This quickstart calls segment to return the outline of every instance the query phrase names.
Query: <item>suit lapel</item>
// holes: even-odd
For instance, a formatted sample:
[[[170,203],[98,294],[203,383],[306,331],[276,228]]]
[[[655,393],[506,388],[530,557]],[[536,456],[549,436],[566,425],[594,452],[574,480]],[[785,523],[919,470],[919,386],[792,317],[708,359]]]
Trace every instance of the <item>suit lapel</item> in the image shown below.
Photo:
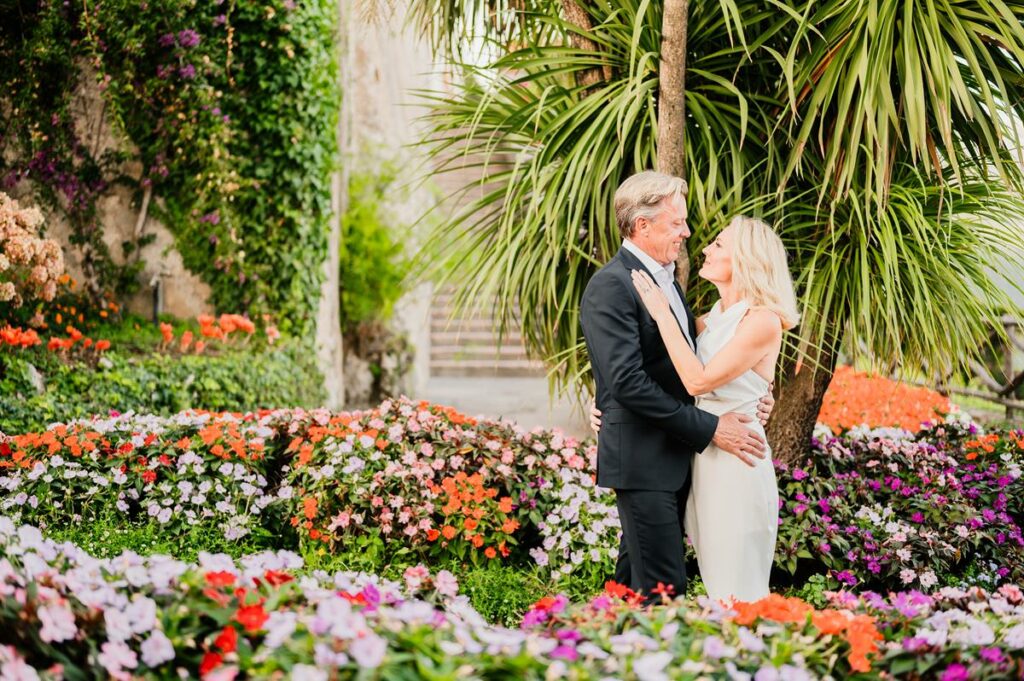
[[[696,332],[696,319],[692,310],[688,304],[687,299],[678,282],[674,280],[673,283],[676,291],[680,297],[687,314],[687,323],[689,330],[689,336],[695,349],[697,335]]]

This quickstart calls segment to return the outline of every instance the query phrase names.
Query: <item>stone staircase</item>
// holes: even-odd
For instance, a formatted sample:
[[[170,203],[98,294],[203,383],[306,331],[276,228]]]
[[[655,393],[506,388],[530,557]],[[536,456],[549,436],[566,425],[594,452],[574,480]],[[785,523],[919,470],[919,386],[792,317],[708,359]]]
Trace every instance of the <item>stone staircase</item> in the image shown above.
[[[493,306],[481,306],[482,312],[466,317],[452,317],[452,294],[448,291],[441,291],[434,295],[430,313],[430,375],[435,376],[544,376],[544,368],[542,363],[527,357],[518,325],[507,329],[499,347],[493,317],[485,312]]]

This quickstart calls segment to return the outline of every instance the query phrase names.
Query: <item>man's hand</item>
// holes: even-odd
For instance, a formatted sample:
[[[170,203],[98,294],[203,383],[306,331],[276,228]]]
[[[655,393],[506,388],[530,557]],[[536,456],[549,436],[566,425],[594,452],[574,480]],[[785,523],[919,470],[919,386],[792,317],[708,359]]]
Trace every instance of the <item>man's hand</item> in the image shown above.
[[[753,421],[752,417],[731,412],[723,415],[719,418],[718,426],[711,442],[721,449],[732,454],[751,467],[756,466],[756,460],[765,458],[765,442],[762,437],[743,424]]]
[[[775,400],[773,396],[773,383],[769,387],[768,392],[759,400],[757,407],[757,416],[762,426],[766,425],[775,405]]]
[[[602,412],[596,408],[596,404],[593,400],[590,405],[590,424],[593,431],[598,434],[600,429]]]

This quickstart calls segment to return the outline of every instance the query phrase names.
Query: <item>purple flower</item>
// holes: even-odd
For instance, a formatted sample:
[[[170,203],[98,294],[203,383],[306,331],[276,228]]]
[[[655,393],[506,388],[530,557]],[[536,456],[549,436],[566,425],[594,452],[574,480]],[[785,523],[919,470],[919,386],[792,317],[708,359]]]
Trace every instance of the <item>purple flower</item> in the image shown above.
[[[855,586],[858,582],[857,578],[849,571],[842,571],[834,573],[834,578],[841,583],[850,586]]]
[[[191,64],[187,64],[184,66],[179,68],[178,72],[180,77],[184,79],[189,80],[195,77],[196,72],[195,67]]]
[[[574,647],[565,645],[559,645],[550,652],[550,657],[557,659],[563,659],[571,662],[577,660],[579,655]]]
[[[928,645],[928,641],[923,638],[919,637],[907,637],[903,639],[902,646],[905,651],[914,652]]]
[[[159,46],[167,48],[175,45],[176,41],[175,35],[173,33],[169,33],[161,36],[158,40]]]
[[[1000,649],[993,647],[987,647],[979,649],[979,657],[986,662],[993,664],[1000,664],[1003,660],[1003,655]]]
[[[213,25],[216,26],[220,26],[226,23],[226,15],[221,14],[214,18]]]
[[[193,29],[186,29],[179,32],[177,37],[179,45],[184,48],[189,48],[197,46],[200,43],[201,39],[200,35]]]
[[[808,478],[808,473],[803,470],[799,468],[795,468],[792,472],[793,479],[798,481]]]
[[[966,667],[957,663],[949,665],[940,677],[941,681],[969,681],[970,676]]]
[[[911,516],[910,520],[915,523],[919,524],[924,522],[924,515],[920,512],[916,512]]]

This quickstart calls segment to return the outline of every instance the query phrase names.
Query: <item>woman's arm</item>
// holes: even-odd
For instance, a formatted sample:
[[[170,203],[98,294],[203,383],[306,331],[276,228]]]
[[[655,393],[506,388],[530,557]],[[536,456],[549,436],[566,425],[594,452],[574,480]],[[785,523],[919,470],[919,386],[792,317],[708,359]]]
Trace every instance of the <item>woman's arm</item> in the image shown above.
[[[632,275],[634,283],[647,309],[657,323],[662,337],[678,375],[689,393],[694,396],[705,394],[731,381],[756,365],[775,344],[781,341],[781,324],[777,315],[767,310],[752,310],[741,323],[742,333],[737,333],[727,345],[713,357],[707,366],[703,365],[685,340],[664,294],[645,272],[634,271]]]

